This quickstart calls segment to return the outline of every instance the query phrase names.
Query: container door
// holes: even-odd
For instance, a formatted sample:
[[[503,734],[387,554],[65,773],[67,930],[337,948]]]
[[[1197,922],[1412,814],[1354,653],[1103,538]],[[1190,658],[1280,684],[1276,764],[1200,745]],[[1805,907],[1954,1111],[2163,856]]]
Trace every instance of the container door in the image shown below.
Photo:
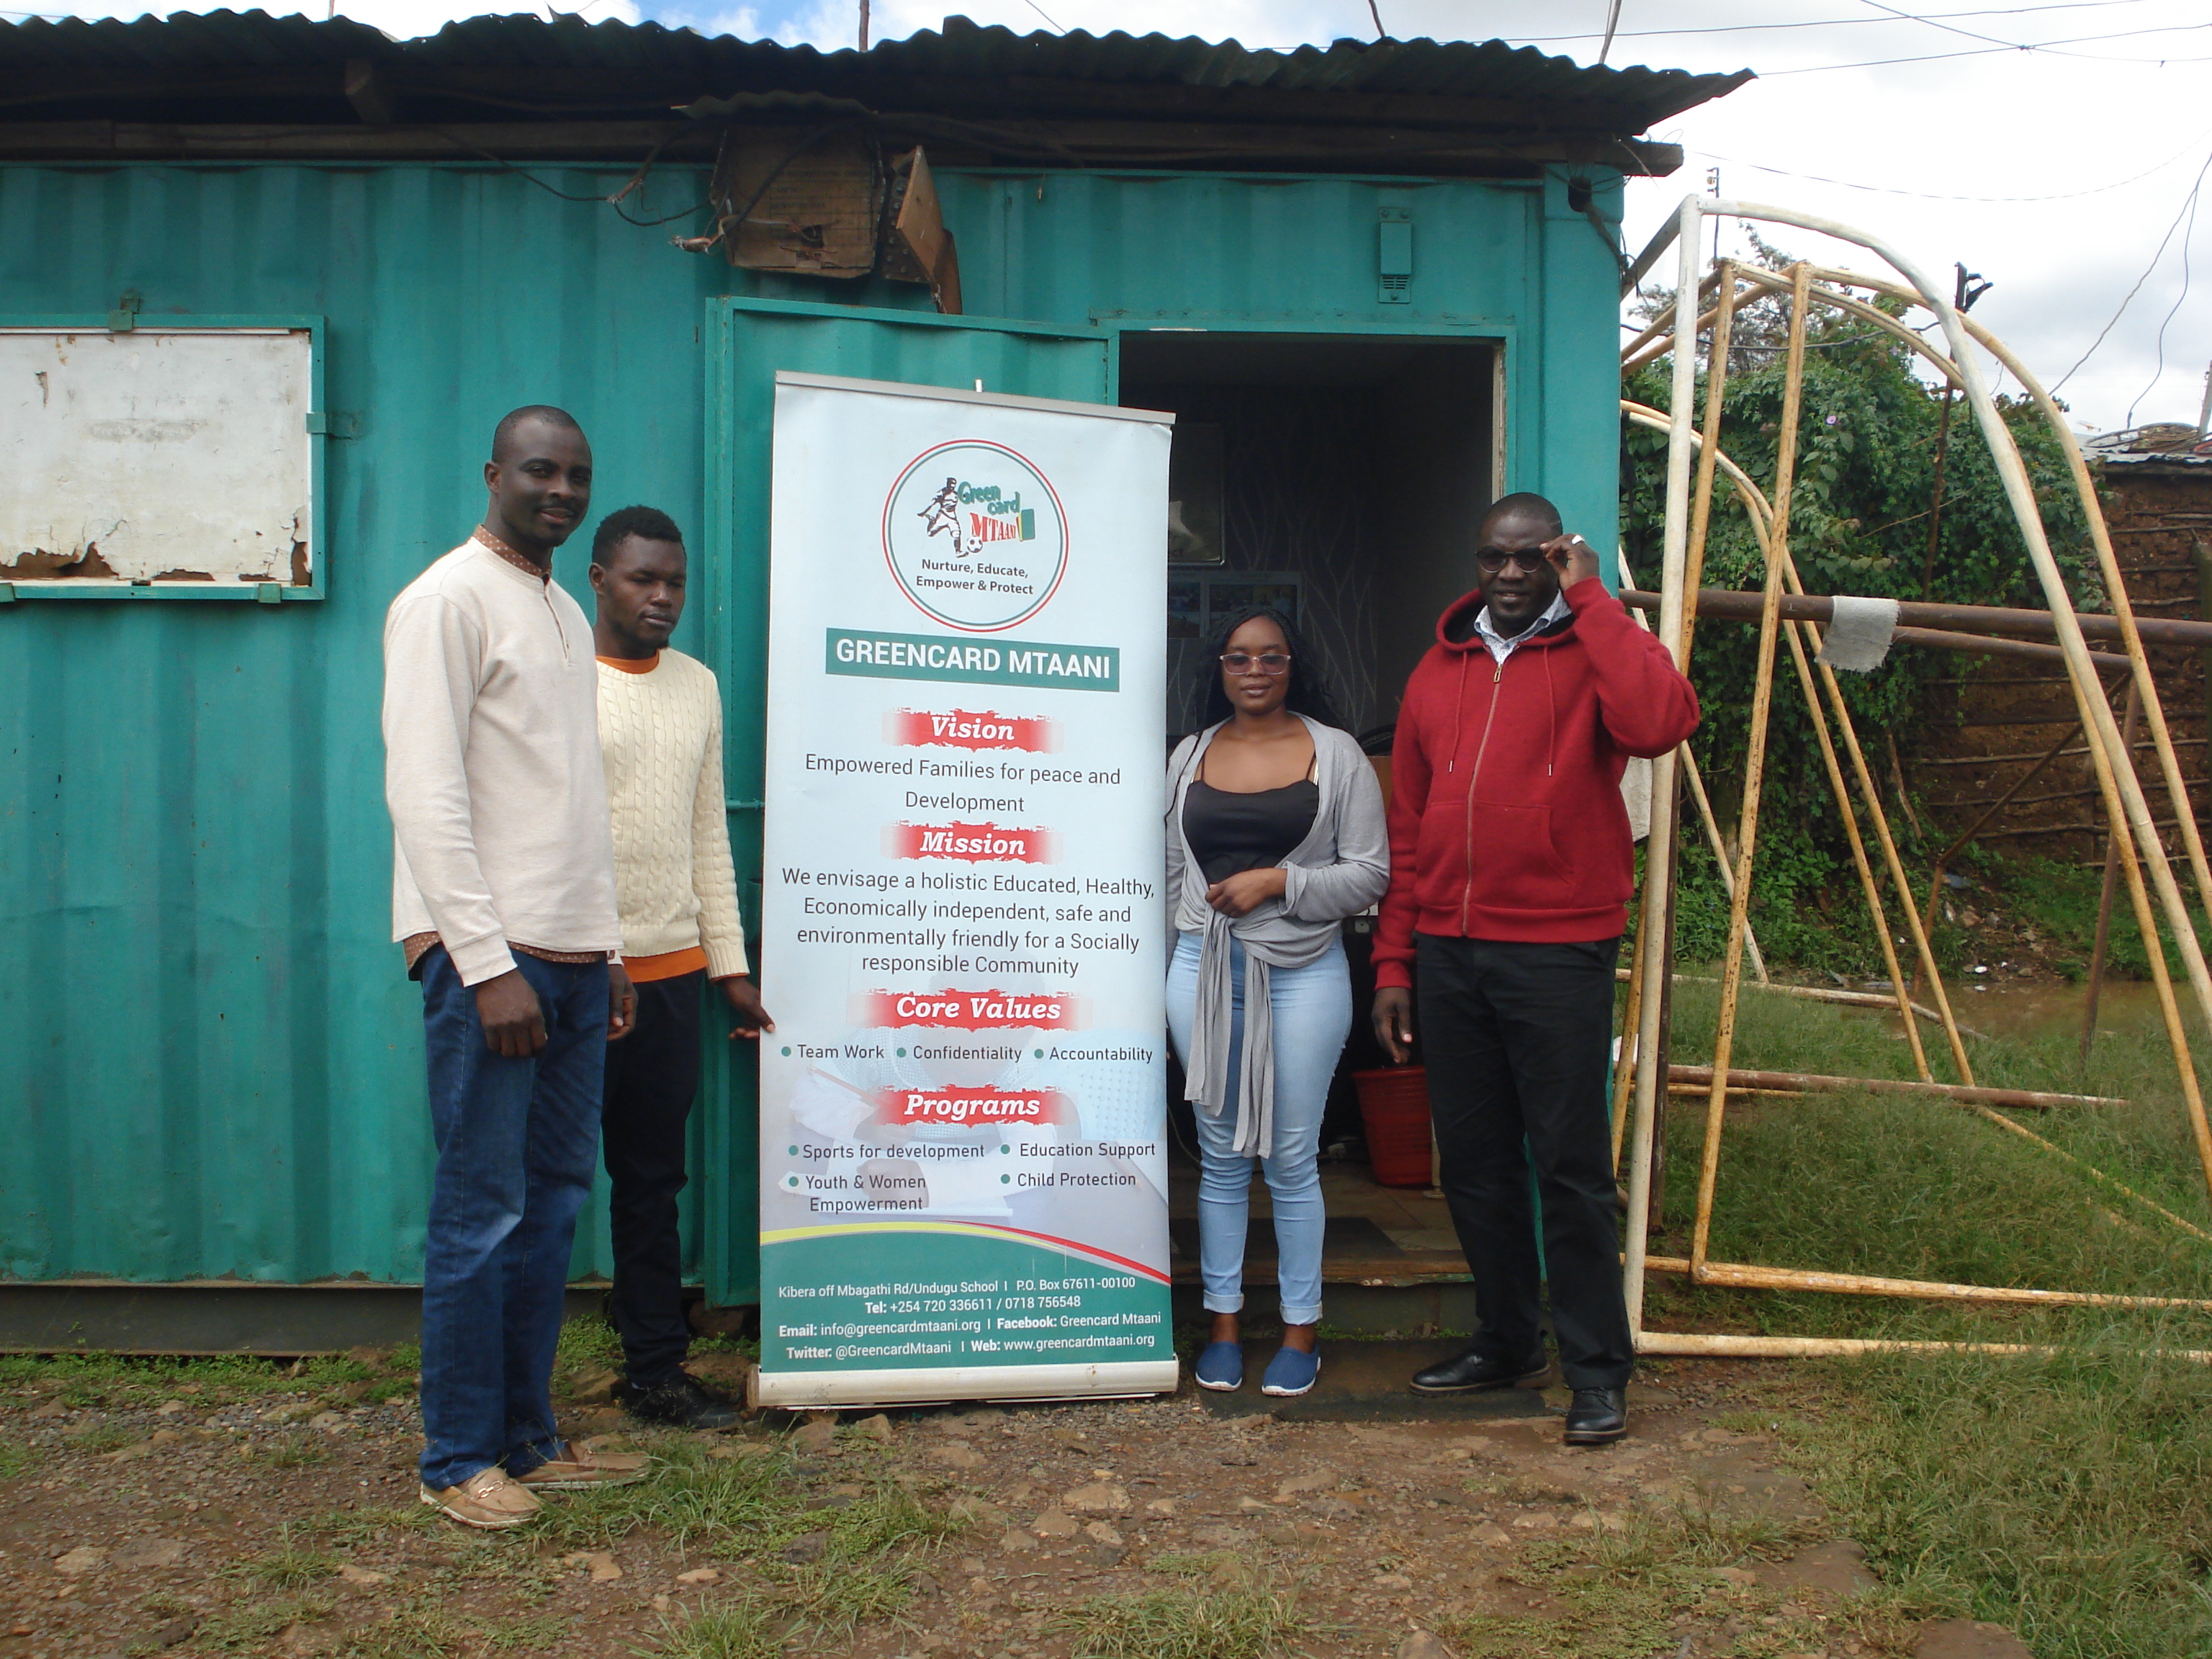
[[[690,604],[704,607],[707,659],[720,678],[725,701],[726,773],[732,839],[748,933],[758,926],[762,838],[770,463],[774,376],[781,370],[1086,402],[1113,400],[1109,336],[1101,330],[830,305],[725,297],[708,302],[707,437],[704,556],[694,577]],[[699,1266],[708,1301],[722,1307],[758,1301],[756,1070],[750,1046],[727,1042],[710,1015],[700,1114],[693,1145],[699,1219]]]

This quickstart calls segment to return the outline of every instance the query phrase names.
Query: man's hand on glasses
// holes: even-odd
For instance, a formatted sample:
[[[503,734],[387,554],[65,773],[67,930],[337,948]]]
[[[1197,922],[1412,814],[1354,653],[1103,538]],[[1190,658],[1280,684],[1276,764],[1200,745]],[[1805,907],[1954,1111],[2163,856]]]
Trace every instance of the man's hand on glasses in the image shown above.
[[[1546,542],[1540,550],[1559,574],[1560,588],[1563,592],[1581,581],[1599,575],[1599,565],[1595,551],[1579,536],[1566,534]]]
[[[1255,671],[1268,676],[1280,676],[1287,672],[1291,662],[1290,655],[1274,652],[1263,653],[1256,656],[1244,651],[1231,651],[1220,654],[1219,662],[1231,674],[1244,674]]]

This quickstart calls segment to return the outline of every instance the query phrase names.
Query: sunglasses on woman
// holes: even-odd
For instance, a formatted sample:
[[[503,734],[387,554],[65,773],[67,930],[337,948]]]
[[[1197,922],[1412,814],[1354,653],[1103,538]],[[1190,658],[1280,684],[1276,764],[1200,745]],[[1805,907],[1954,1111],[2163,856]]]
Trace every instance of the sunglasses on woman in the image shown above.
[[[1243,674],[1252,671],[1255,665],[1261,673],[1269,676],[1281,676],[1288,671],[1291,659],[1288,654],[1277,652],[1266,652],[1257,655],[1241,650],[1233,650],[1221,653],[1218,659],[1225,670],[1233,674]]]

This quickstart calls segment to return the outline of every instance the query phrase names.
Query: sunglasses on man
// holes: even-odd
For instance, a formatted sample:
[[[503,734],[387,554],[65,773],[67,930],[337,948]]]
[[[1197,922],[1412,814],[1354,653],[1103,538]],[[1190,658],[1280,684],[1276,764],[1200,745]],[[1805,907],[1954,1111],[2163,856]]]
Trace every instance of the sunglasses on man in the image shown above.
[[[1542,545],[1515,550],[1481,549],[1476,553],[1476,563],[1484,572],[1492,574],[1501,571],[1510,561],[1521,573],[1533,574],[1547,562],[1547,556]]]

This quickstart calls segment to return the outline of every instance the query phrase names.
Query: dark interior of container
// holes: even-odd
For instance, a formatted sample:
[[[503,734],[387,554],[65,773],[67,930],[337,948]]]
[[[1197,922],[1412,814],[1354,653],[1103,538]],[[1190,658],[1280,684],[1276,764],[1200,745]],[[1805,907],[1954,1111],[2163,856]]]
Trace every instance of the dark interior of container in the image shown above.
[[[1407,676],[1431,642],[1443,606],[1476,585],[1473,558],[1480,519],[1496,493],[1495,392],[1498,357],[1495,343],[1383,336],[1250,334],[1165,329],[1121,335],[1121,403],[1177,416],[1170,495],[1177,503],[1170,539],[1167,716],[1170,740],[1200,725],[1201,684],[1216,624],[1250,601],[1278,603],[1291,614],[1319,667],[1344,726],[1384,755]],[[1351,1074],[1386,1064],[1369,1030],[1370,918],[1356,917],[1344,927],[1353,982],[1354,1020],[1324,1120],[1323,1155],[1358,1160],[1361,1128]],[[1182,1154],[1171,1161],[1174,1211],[1184,1230],[1196,1173],[1193,1133],[1178,1070],[1170,1074],[1170,1118]],[[1332,1206],[1358,1202],[1356,1191],[1337,1190]]]
[[[1431,639],[1436,617],[1448,600],[1474,586],[1474,529],[1493,494],[1495,345],[1480,341],[1162,330],[1121,336],[1121,400],[1124,405],[1170,410],[1178,416],[1170,494],[1179,501],[1181,530],[1170,551],[1168,715],[1170,736],[1198,725],[1200,665],[1216,621],[1253,599],[1284,603],[1305,637],[1346,727],[1362,736],[1391,725],[1407,676]]]

